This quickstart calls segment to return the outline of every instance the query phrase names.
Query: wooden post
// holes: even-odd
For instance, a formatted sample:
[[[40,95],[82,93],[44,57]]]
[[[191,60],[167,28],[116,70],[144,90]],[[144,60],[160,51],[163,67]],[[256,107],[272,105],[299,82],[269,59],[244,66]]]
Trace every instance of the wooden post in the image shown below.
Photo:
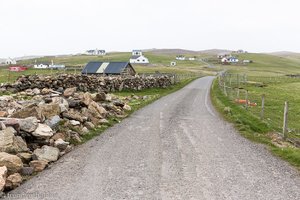
[[[288,127],[288,103],[286,100],[284,108],[284,112],[283,127],[283,138],[286,139],[288,130],[287,131]]]
[[[227,96],[226,85],[225,80],[224,82],[224,92],[225,96]]]
[[[231,73],[229,77],[229,81],[230,87],[232,84],[232,80],[231,75],[232,77]]]
[[[246,102],[246,110],[248,110],[248,90],[246,90],[245,98]]]
[[[261,116],[260,117],[262,121],[264,118],[264,110],[265,100],[265,96],[263,93],[262,97],[262,101],[261,110]]]
[[[239,74],[237,74],[237,86],[239,89],[240,85]]]
[[[239,102],[240,92],[239,88],[237,88],[237,89],[237,99]]]

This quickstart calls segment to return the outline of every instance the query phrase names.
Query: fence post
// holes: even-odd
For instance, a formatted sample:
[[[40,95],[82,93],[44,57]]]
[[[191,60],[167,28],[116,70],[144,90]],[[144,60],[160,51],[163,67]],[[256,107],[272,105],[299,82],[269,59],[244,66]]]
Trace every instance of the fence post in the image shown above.
[[[262,95],[262,99],[261,112],[261,116],[260,117],[262,121],[264,118],[264,112],[265,98],[265,94]]]
[[[239,89],[240,85],[239,74],[237,74],[237,86]]]
[[[225,80],[224,82],[224,92],[225,96],[227,96],[226,85]]]
[[[246,103],[246,110],[248,110],[248,90],[246,90],[246,95],[245,93],[246,97],[245,96]]]
[[[288,122],[288,103],[286,100],[284,108],[284,112],[283,127],[283,137],[285,140],[287,136]]]
[[[231,77],[232,75],[230,73],[229,77],[229,81],[230,87],[232,84],[232,78]]]

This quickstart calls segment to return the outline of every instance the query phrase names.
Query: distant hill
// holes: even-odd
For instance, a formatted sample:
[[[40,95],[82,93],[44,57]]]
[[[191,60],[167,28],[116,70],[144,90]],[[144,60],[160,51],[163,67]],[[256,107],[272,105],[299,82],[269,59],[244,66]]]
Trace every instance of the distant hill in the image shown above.
[[[144,52],[150,52],[154,54],[158,54],[175,55],[179,55],[184,54],[182,55],[190,54],[195,55],[200,54],[204,54],[215,55],[221,53],[228,53],[232,52],[231,50],[217,49],[213,49],[197,51],[182,49],[145,49]]]
[[[268,53],[267,54],[276,56],[289,57],[300,57],[300,53],[287,51],[280,51],[276,52]]]

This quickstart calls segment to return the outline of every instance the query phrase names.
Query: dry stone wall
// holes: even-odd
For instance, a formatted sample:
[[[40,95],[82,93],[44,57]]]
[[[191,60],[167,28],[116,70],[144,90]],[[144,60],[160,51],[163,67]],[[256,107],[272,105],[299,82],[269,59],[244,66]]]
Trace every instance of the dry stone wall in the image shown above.
[[[67,88],[76,87],[78,91],[89,92],[94,92],[105,91],[103,92],[121,91],[125,89],[134,90],[140,90],[148,88],[165,88],[173,84],[174,84],[174,78],[171,76],[151,76],[143,77],[137,76],[127,77],[117,76],[111,77],[107,77],[92,75],[78,75],[62,74],[64,75],[50,76],[33,75],[29,76],[21,76],[15,83],[11,84],[4,84],[0,87],[0,91],[5,91],[18,92],[36,88],[41,89],[47,88],[52,89],[58,91],[62,91]]]

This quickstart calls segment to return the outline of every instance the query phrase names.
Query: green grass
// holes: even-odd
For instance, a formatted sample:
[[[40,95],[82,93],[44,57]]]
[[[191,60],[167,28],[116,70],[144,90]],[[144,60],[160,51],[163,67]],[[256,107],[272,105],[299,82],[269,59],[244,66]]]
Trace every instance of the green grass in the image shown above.
[[[150,73],[154,73],[158,72],[163,73],[189,74],[193,73],[196,74],[204,74],[211,75],[215,74],[218,69],[212,69],[208,68],[203,62],[197,61],[177,61],[177,66],[173,67],[170,67],[170,62],[175,60],[176,55],[164,55],[156,54],[149,52],[144,53],[150,60],[150,65],[133,65],[135,69],[138,74]],[[90,56],[86,55],[64,56],[51,56],[28,60],[21,61],[17,64],[24,65],[32,65],[36,62],[38,63],[42,62],[46,62],[51,63],[52,60],[55,63],[63,64],[67,66],[67,68],[72,68],[72,70],[67,70],[66,73],[80,73],[83,66],[85,66],[88,62],[93,61],[123,61],[128,62],[131,56],[131,53],[125,52],[121,52],[117,53],[110,53],[104,56]],[[12,82],[16,80],[20,75],[39,74],[45,74],[49,75],[57,73],[64,73],[64,71],[59,70],[35,69],[29,68],[29,70],[22,72],[9,72],[7,67],[0,67],[0,83],[7,82]],[[74,70],[75,67],[78,70]]]
[[[252,53],[248,53],[246,54],[242,54],[234,55],[238,57],[240,61],[245,60],[253,60],[253,63],[251,63],[247,65],[237,65],[223,66],[221,67],[235,73],[244,73],[250,76],[277,76],[282,75],[299,73],[300,71],[300,59],[296,59],[287,57],[281,57],[272,55],[264,54]]]
[[[227,121],[232,122],[235,126],[238,131],[245,137],[255,142],[262,143],[268,146],[271,152],[287,161],[298,169],[300,170],[300,149],[292,147],[279,147],[273,144],[270,137],[267,133],[274,132],[270,124],[260,120],[259,117],[251,112],[247,111],[243,108],[235,103],[223,94],[223,93],[219,87],[217,81],[215,80],[212,86],[211,92],[211,96],[212,102],[215,107]],[[224,110],[225,107],[229,107],[231,111],[230,113],[225,113]]]

